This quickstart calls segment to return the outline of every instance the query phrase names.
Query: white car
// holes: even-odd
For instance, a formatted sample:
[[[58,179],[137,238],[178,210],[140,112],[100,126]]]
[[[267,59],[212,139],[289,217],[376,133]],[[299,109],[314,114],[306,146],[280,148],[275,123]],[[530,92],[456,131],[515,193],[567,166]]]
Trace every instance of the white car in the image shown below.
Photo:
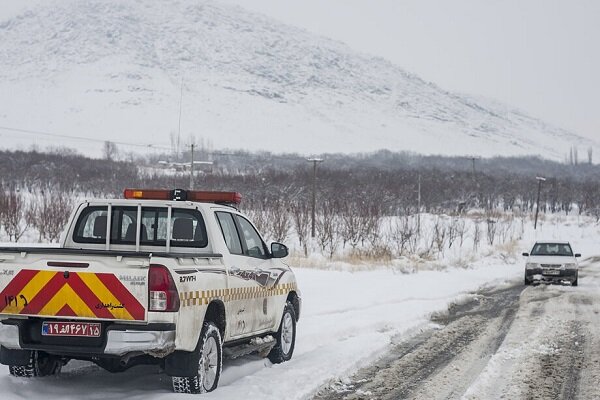
[[[546,242],[536,242],[533,247],[530,253],[522,253],[527,258],[524,281],[525,285],[529,285],[533,283],[569,283],[573,286],[578,286],[578,263],[577,258],[581,257],[581,254],[574,254],[569,242],[550,241]]]

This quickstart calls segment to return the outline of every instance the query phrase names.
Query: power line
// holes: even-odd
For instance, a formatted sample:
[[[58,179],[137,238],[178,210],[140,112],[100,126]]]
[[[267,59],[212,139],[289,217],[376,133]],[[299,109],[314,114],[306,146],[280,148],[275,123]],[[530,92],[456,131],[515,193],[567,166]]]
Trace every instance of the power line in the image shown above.
[[[0,126],[0,130],[9,131],[41,136],[56,138],[63,138],[90,142],[95,143],[104,143],[108,141],[118,145],[129,146],[140,148],[165,150],[170,152],[174,149],[170,147],[149,143],[148,144],[124,142],[108,140],[98,139],[73,135],[69,135],[29,129],[18,128],[6,126]],[[304,161],[305,159],[300,156],[290,156],[270,154],[268,155],[248,153],[240,153],[217,151],[211,152],[203,152],[208,155],[224,157],[253,158],[259,158],[276,159],[292,161]]]
[[[44,136],[58,138],[63,138],[99,143],[103,143],[107,141],[120,145],[136,147],[143,148],[162,149],[170,151],[171,150],[169,147],[158,145],[152,144],[148,144],[132,143],[98,139],[91,138],[72,135],[68,135],[34,130],[10,127],[4,126],[0,126],[0,130],[16,132],[34,135]]]

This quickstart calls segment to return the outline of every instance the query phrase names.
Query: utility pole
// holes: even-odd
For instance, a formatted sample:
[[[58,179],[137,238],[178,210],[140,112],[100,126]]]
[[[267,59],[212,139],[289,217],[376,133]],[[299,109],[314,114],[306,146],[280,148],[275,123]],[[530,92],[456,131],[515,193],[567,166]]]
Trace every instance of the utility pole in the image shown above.
[[[538,189],[536,205],[536,209],[534,226],[534,230],[538,229],[537,228],[537,224],[539,211],[539,206],[541,189],[541,185],[543,181],[546,181],[546,178],[542,177],[536,177],[536,180],[538,180]]]
[[[420,221],[421,201],[421,176],[419,173],[418,178],[418,200],[417,219],[417,236],[421,235],[420,234]]]
[[[180,142],[181,126],[182,106],[183,89],[184,85],[184,81],[183,76],[181,81],[180,98],[179,110],[178,129],[178,133],[176,145],[177,156],[178,160],[176,161],[179,161]]]
[[[191,155],[190,174],[190,190],[193,190],[194,188],[194,150],[195,144],[191,144]]]
[[[323,159],[313,158],[306,160],[313,163],[313,179],[312,196],[311,219],[311,237],[314,238],[316,233],[315,230],[316,194],[316,188],[317,168],[317,164],[324,161]]]

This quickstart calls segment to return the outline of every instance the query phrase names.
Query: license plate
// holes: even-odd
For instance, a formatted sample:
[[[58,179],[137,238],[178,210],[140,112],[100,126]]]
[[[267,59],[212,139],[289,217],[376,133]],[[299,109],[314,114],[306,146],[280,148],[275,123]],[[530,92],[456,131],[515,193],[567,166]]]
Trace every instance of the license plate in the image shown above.
[[[544,270],[542,273],[545,275],[560,275],[560,270]]]
[[[47,336],[81,337],[100,337],[101,333],[101,323],[90,323],[68,322],[43,322],[42,327],[42,335]]]

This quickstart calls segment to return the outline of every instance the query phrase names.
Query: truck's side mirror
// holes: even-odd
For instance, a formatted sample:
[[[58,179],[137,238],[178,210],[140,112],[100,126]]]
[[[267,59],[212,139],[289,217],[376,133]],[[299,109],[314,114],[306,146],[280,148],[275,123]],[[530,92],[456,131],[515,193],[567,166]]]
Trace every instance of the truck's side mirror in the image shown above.
[[[522,252],[522,256],[527,257],[529,257],[529,253],[524,252],[523,254]]]
[[[271,245],[271,253],[273,258],[283,258],[288,256],[289,252],[287,247],[283,244],[277,242],[273,242]]]
[[[580,253],[576,253],[575,256],[577,258],[581,257],[581,254]]]

